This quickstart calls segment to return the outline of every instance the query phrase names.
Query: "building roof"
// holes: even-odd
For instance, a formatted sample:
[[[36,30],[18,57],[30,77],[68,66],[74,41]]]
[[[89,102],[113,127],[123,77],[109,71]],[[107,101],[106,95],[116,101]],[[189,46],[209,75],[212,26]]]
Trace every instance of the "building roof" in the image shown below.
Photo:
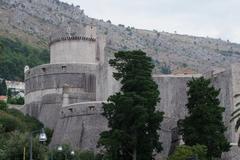
[[[7,100],[7,96],[0,96],[0,101],[6,101]]]

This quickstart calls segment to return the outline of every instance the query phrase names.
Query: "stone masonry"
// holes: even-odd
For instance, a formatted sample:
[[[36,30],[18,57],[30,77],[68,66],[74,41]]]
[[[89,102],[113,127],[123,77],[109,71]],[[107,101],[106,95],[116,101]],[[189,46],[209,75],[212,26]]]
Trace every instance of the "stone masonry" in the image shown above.
[[[101,115],[102,111],[102,102],[106,101],[108,96],[119,90],[120,86],[118,82],[113,79],[112,74],[113,70],[108,64],[108,59],[105,53],[105,37],[96,35],[96,27],[92,25],[83,25],[82,28],[76,29],[66,28],[66,32],[60,31],[50,38],[50,64],[41,65],[26,71],[25,74],[25,112],[30,115],[40,120],[46,126],[54,130],[52,141],[50,145],[51,147],[61,144],[71,144],[73,147],[98,152],[96,147],[99,135],[103,130],[107,130],[107,120]],[[226,135],[233,146],[231,151],[223,155],[223,159],[230,160],[240,159],[238,155],[239,152],[236,143],[238,140],[238,136],[235,132],[234,127],[234,123],[230,123],[231,114],[240,103],[240,64],[236,64],[226,69],[214,71],[204,74],[188,74],[166,75],[153,75],[153,78],[159,87],[161,102],[158,104],[157,109],[165,112],[164,119],[160,133],[160,140],[163,146],[163,150],[159,157],[167,157],[174,149],[179,142],[180,138],[177,132],[177,121],[185,117],[187,113],[186,106],[187,100],[187,88],[186,83],[194,77],[204,76],[211,79],[214,86],[221,89],[221,93],[219,97],[222,105],[226,108],[224,115],[224,121],[228,129]]]

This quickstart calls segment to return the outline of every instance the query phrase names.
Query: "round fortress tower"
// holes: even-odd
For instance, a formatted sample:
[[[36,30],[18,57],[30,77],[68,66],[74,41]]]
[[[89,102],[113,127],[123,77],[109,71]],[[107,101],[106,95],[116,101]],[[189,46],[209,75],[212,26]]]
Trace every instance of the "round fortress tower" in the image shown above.
[[[96,34],[96,27],[92,25],[86,25],[82,28],[78,28],[76,29],[69,27],[66,28],[65,31],[61,30],[53,34],[50,39],[50,62],[51,64],[60,63],[97,63],[100,57],[99,56],[98,45],[96,42],[97,37]]]
[[[98,76],[100,65],[103,61],[105,43],[104,39],[96,35],[96,27],[92,25],[84,25],[81,27],[72,28],[68,27],[53,34],[50,38],[49,46],[50,48],[50,64],[44,64],[25,71],[25,105],[26,113],[38,119],[48,127],[54,129],[56,125],[62,107],[70,104],[96,101],[97,97],[97,83],[99,83]]]

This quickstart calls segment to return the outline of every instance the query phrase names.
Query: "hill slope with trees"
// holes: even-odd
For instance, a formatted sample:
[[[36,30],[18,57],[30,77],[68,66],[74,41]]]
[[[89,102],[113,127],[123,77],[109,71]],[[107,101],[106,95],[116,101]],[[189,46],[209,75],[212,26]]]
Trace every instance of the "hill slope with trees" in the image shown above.
[[[49,51],[46,49],[34,47],[31,45],[23,42],[23,41],[16,39],[11,39],[1,36],[0,39],[0,78],[3,78],[9,80],[23,81],[24,75],[24,71],[23,73],[24,67],[25,65],[29,65],[30,67],[34,67],[34,66],[49,62]]]
[[[98,33],[106,36],[106,52],[108,56],[113,56],[114,52],[122,50],[134,50],[141,49],[153,58],[156,67],[154,72],[158,73],[162,72],[167,73],[171,71],[186,67],[199,72],[204,72],[212,67],[226,67],[235,62],[240,62],[240,45],[227,40],[215,39],[207,37],[201,37],[182,35],[175,33],[169,33],[164,31],[135,29],[137,28],[129,26],[125,26],[121,24],[117,25],[112,24],[110,20],[100,20],[91,18],[84,14],[84,10],[79,6],[70,5],[57,0],[0,0],[0,35],[10,38],[16,37],[22,41],[36,47],[44,48],[48,48],[48,39],[50,35],[55,33],[61,28],[72,27],[76,28],[81,26],[83,24],[93,24],[97,26]],[[18,78],[11,74],[11,78],[18,79]],[[156,28],[160,28],[160,26],[156,26]],[[37,63],[41,63],[44,61],[40,61]]]

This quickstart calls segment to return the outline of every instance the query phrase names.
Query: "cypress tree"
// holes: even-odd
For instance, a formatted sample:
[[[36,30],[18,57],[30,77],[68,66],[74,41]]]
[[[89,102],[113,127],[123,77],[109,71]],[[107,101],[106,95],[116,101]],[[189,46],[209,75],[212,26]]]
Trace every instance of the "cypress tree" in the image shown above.
[[[207,156],[208,154],[208,159],[216,158],[220,158],[222,153],[230,150],[230,145],[226,138],[225,139],[224,133],[226,129],[223,122],[223,117],[222,115],[225,109],[220,106],[220,102],[218,98],[220,91],[216,89],[211,85],[211,81],[202,77],[198,78],[194,78],[187,84],[189,88],[187,95],[188,95],[188,100],[187,107],[189,115],[180,123],[181,128],[181,132],[183,135],[183,139],[187,145],[192,146],[198,144],[207,146],[208,151]]]
[[[107,118],[109,130],[101,133],[99,141],[99,145],[104,148],[104,155],[106,159],[117,160],[150,160],[154,157],[154,153],[162,151],[161,143],[159,141],[159,136],[158,132],[160,129],[160,124],[163,119],[163,112],[156,111],[155,107],[160,100],[159,97],[158,85],[153,81],[151,74],[154,66],[150,57],[146,56],[146,53],[139,51],[121,51],[116,53],[115,54],[115,59],[110,60],[110,65],[118,71],[113,74],[114,78],[121,82],[122,86],[119,92],[109,97],[108,102],[103,104],[104,111],[103,115]]]

